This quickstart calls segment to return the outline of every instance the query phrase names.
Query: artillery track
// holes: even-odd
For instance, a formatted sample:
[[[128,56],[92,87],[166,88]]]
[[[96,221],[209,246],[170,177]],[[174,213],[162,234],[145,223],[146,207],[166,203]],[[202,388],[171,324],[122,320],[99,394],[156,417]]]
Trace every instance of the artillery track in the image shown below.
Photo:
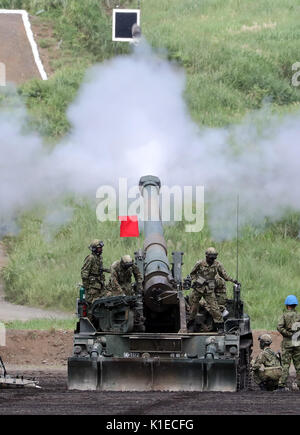
[[[231,393],[205,392],[201,393],[183,392],[149,392],[145,393],[93,392],[67,391],[67,380],[65,371],[53,371],[45,372],[39,371],[31,372],[27,371],[25,376],[36,376],[40,381],[41,390],[32,389],[6,390],[0,391],[0,415],[14,415],[18,414],[25,415],[98,415],[150,415],[155,416],[172,415],[177,416],[182,415],[300,415],[300,392],[264,392],[256,390],[245,392]]]

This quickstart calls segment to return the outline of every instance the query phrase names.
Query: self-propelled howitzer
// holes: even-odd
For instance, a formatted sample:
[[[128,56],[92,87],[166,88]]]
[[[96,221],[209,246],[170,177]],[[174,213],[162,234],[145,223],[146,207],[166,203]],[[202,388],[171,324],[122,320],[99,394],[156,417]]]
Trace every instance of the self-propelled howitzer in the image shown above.
[[[74,336],[74,347],[73,354],[68,360],[68,389],[122,391],[152,391],[159,390],[182,391],[234,391],[247,388],[249,381],[249,367],[252,344],[252,336],[249,317],[244,313],[242,300],[240,298],[240,286],[234,285],[234,297],[227,300],[226,308],[229,313],[225,319],[224,333],[212,332],[187,333],[188,304],[183,296],[182,269],[183,252],[172,252],[173,260],[170,267],[160,214],[159,200],[160,186],[160,179],[151,175],[140,178],[140,190],[144,200],[144,247],[135,252],[135,261],[143,277],[143,287],[142,294],[138,296],[117,296],[96,300],[91,307],[87,307],[84,301],[77,300],[79,321]],[[86,307],[89,311],[91,322],[86,316]]]

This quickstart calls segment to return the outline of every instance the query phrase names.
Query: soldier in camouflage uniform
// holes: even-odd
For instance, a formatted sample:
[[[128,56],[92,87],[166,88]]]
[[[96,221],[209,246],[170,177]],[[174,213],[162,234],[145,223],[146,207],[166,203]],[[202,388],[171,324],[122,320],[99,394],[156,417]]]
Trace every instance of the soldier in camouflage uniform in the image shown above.
[[[104,272],[110,272],[110,269],[105,269],[103,266],[102,252],[104,244],[102,241],[95,239],[88,248],[91,250],[91,254],[86,257],[83,265],[81,271],[82,284],[85,289],[85,298],[88,303],[91,304],[98,298],[106,296],[105,281]]]
[[[251,371],[253,376],[253,380],[258,384],[261,390],[273,391],[278,388],[278,383],[280,378],[282,374],[282,369],[279,356],[270,348],[272,341],[271,336],[267,334],[264,334],[258,338],[262,351],[251,363]]]
[[[113,263],[111,267],[111,275],[108,287],[113,296],[125,295],[126,296],[136,296],[136,304],[134,308],[134,330],[137,331],[144,332],[145,330],[143,313],[142,290],[143,277],[138,268],[134,263],[132,259],[129,255],[124,255],[120,260]],[[135,279],[135,284],[132,286],[132,275]]]
[[[129,255],[124,255],[120,260],[113,263],[111,267],[111,275],[109,283],[109,288],[114,296],[121,295],[131,296],[135,294],[140,294],[142,291],[142,283],[143,279],[141,274],[138,268],[134,263],[132,259]],[[135,286],[132,286],[131,280],[133,275],[136,281]]]
[[[283,336],[281,352],[282,364],[283,373],[279,381],[279,389],[285,391],[291,362],[292,360],[296,371],[296,382],[299,389],[300,389],[300,314],[295,310],[298,303],[296,296],[290,295],[285,299],[286,310],[281,317],[278,324],[277,329],[281,334]]]
[[[211,247],[206,250],[206,260],[199,260],[195,265],[190,274],[191,278],[194,282],[193,287],[193,291],[190,297],[191,310],[190,314],[189,323],[193,322],[198,311],[199,305],[199,301],[205,300],[205,307],[212,317],[218,331],[222,332],[224,320],[223,319],[222,312],[225,308],[226,296],[226,288],[225,281],[231,281],[238,285],[238,282],[229,276],[220,262],[216,260],[218,254],[215,248]]]

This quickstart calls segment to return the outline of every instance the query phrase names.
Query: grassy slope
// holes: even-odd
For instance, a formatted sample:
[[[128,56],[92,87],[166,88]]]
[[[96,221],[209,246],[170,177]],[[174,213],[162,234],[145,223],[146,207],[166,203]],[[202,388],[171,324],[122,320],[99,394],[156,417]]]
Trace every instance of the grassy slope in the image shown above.
[[[167,47],[171,56],[179,61],[185,66],[188,73],[187,96],[192,115],[198,121],[206,125],[218,126],[240,120],[247,111],[261,107],[264,98],[272,98],[275,107],[294,104],[299,105],[299,93],[290,86],[292,74],[291,66],[299,57],[298,46],[300,35],[297,15],[300,11],[300,2],[291,0],[283,2],[279,0],[248,1],[242,0],[204,0],[197,2],[190,0],[164,0],[159,8],[157,0],[146,0],[143,7],[144,27],[145,36],[156,46]]]
[[[217,127],[238,121],[250,110],[261,107],[264,97],[272,97],[275,111],[290,111],[299,105],[300,95],[298,90],[290,86],[292,73],[291,65],[298,60],[299,34],[296,12],[300,10],[300,1],[288,0],[283,4],[278,0],[226,0],[204,0],[198,3],[192,0],[147,0],[142,3],[143,32],[153,45],[167,48],[170,58],[180,62],[187,70],[187,88],[186,95],[192,115],[200,123]],[[7,238],[10,251],[10,263],[5,273],[8,297],[18,302],[73,310],[77,284],[80,280],[80,269],[91,239],[98,236],[105,241],[105,263],[109,264],[125,252],[133,253],[143,240],[119,239],[119,224],[99,224],[96,219],[94,206],[87,204],[76,206],[72,223],[61,229],[49,242],[41,234],[42,211],[33,211],[20,219],[21,232],[18,238]],[[86,67],[92,63],[126,50],[124,46],[110,44],[110,25],[107,13],[89,14],[96,0],[86,0],[84,10],[76,7],[81,3],[74,0],[65,1],[64,12],[60,7],[62,1],[0,1],[0,7],[8,7],[4,3],[17,3],[15,7],[31,7],[32,13],[48,5],[42,19],[52,21],[58,40],[63,39],[61,63],[56,63],[57,72],[48,82],[32,81],[20,88],[32,115],[32,125],[44,134],[46,139],[51,140],[64,135],[69,127],[65,117],[65,109],[76,93]],[[294,228],[298,218],[292,217],[260,234],[254,229],[247,229],[240,243],[240,279],[243,283],[246,311],[250,314],[255,328],[274,328],[286,293],[300,293],[299,269],[300,249]],[[184,233],[179,226],[166,228],[166,239],[171,250],[175,248],[186,251],[184,270],[186,275],[208,245],[215,244],[220,252],[221,260],[230,274],[235,275],[235,241],[217,244],[210,239],[207,229],[197,235]],[[98,35],[98,39],[88,37],[91,26]]]

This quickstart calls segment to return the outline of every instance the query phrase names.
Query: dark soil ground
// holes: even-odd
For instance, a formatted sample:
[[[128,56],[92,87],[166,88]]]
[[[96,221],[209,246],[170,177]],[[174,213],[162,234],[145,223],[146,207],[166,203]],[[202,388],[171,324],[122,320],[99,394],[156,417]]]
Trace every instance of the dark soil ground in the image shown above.
[[[43,415],[125,415],[161,415],[260,415],[300,415],[300,392],[274,392],[252,391],[232,393],[205,392],[201,393],[185,392],[133,392],[129,393],[111,392],[93,392],[67,391],[67,375],[66,370],[44,371],[37,371],[31,372],[26,372],[26,375],[33,375],[39,378],[41,389],[34,389],[30,388],[0,391],[0,414]]]

